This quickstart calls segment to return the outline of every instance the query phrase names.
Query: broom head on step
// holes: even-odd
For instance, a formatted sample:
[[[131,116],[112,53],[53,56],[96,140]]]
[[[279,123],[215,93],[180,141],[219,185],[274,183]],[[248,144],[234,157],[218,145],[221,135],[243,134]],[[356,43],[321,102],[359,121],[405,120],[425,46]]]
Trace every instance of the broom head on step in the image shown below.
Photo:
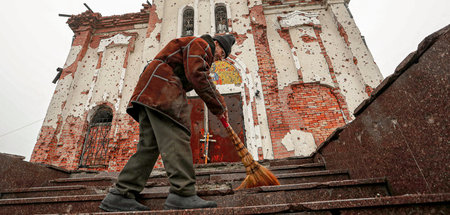
[[[280,185],[278,180],[273,173],[266,168],[255,161],[245,146],[225,118],[219,118],[226,129],[236,149],[238,154],[241,158],[242,162],[246,168],[247,175],[243,182],[237,189],[258,187],[261,186],[267,186]]]
[[[279,181],[278,180],[274,174],[263,166],[256,162],[255,161],[256,166],[252,169],[250,174],[247,173],[247,175],[243,182],[241,184],[237,189],[258,187],[261,186],[269,186],[280,185]]]

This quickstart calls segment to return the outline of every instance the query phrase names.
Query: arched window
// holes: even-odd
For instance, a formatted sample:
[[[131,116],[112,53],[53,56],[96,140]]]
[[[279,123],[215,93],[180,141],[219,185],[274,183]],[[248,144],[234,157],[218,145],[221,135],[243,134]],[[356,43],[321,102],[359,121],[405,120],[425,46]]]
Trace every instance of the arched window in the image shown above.
[[[98,108],[92,118],[90,124],[107,123],[111,123],[113,117],[111,108],[110,108],[106,106],[102,106]]]
[[[194,12],[193,8],[189,7],[185,9],[183,13],[183,18],[182,35],[180,36],[193,36],[194,34]]]
[[[215,17],[216,33],[223,33],[228,32],[228,26],[227,11],[225,6],[223,5],[217,5],[215,9]]]
[[[240,75],[238,70],[232,65],[229,63],[225,61],[217,61],[212,64],[212,65],[210,69],[210,75],[215,85],[236,84],[240,84],[242,83],[242,79]]]
[[[87,168],[102,167],[106,167],[108,162],[107,155],[108,150],[109,140],[108,134],[111,129],[111,125],[113,117],[112,109],[106,106],[100,106],[96,108],[96,109],[89,123],[87,130],[85,139],[82,150],[79,167]]]

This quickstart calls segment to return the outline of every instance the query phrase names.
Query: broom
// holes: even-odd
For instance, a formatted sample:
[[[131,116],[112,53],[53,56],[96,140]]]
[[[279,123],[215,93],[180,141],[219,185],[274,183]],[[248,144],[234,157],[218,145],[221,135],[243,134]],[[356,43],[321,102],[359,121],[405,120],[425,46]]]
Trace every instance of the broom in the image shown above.
[[[278,179],[268,169],[256,162],[246,148],[232,128],[223,115],[220,120],[227,131],[237,151],[237,152],[241,159],[246,169],[247,176],[241,184],[237,189],[238,190],[242,188],[249,188],[263,186],[267,186],[280,185]]]

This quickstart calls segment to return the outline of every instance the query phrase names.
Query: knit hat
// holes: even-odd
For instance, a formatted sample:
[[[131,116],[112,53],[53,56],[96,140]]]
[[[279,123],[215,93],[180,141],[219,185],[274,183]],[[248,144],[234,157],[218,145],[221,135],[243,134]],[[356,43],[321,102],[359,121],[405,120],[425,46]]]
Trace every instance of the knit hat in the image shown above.
[[[235,37],[231,34],[225,34],[227,35],[216,36],[212,39],[218,42],[225,52],[227,58],[231,52],[231,49],[233,45],[235,42]]]

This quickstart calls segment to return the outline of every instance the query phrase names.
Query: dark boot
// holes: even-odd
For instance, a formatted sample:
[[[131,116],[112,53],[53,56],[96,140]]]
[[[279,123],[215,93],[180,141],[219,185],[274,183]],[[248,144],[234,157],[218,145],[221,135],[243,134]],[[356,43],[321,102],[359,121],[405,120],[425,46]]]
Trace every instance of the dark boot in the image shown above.
[[[207,201],[202,199],[198,196],[196,195],[187,197],[181,196],[178,195],[173,193],[169,193],[169,194],[164,205],[164,209],[166,210],[175,209],[183,209],[204,208],[213,208],[217,207],[217,203],[213,201]]]
[[[105,198],[104,198],[99,207],[100,208],[108,212],[132,211],[147,211],[151,209],[146,206],[141,204],[134,199],[130,198],[127,198],[119,193],[115,188],[112,188]]]

